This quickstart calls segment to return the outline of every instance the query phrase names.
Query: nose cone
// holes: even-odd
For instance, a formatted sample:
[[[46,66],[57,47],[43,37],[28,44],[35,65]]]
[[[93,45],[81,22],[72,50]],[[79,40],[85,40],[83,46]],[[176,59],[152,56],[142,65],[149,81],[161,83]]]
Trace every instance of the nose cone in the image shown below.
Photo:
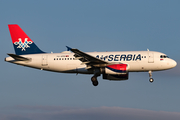
[[[174,68],[177,64],[178,63],[174,60],[172,60],[170,64],[171,64],[172,68]]]

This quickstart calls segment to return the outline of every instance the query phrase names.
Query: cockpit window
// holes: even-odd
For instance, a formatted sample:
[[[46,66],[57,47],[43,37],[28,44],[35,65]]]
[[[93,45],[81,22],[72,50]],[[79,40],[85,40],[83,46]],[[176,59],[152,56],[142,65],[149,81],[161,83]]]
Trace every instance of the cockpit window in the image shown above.
[[[160,58],[170,58],[166,55],[161,55]]]

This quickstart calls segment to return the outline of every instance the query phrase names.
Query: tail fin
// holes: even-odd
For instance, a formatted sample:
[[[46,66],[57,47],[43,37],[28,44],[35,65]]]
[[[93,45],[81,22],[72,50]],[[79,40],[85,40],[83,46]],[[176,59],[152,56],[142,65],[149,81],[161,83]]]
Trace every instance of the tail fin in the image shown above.
[[[35,44],[27,35],[17,24],[10,24],[8,25],[10,33],[14,47],[16,55],[32,54],[43,53],[45,53],[39,49]]]

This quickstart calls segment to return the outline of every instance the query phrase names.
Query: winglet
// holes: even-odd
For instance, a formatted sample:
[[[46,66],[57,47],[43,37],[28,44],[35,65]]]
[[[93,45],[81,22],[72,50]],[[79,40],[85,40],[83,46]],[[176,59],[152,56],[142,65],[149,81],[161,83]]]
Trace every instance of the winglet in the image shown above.
[[[73,49],[67,46],[65,47],[67,47],[67,51],[71,51],[69,50]]]

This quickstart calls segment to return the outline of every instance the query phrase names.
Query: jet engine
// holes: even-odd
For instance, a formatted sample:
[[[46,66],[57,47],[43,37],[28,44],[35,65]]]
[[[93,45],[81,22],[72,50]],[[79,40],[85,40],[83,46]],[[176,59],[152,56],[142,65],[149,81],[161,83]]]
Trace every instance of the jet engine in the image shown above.
[[[114,65],[109,65],[103,68],[101,68],[101,72],[103,75],[103,79],[114,80],[127,80],[128,78],[128,65],[126,64],[112,64]]]
[[[128,65],[126,64],[112,64],[114,65],[109,65],[103,68],[101,68],[101,73],[106,74],[118,75],[125,74],[128,72]]]

